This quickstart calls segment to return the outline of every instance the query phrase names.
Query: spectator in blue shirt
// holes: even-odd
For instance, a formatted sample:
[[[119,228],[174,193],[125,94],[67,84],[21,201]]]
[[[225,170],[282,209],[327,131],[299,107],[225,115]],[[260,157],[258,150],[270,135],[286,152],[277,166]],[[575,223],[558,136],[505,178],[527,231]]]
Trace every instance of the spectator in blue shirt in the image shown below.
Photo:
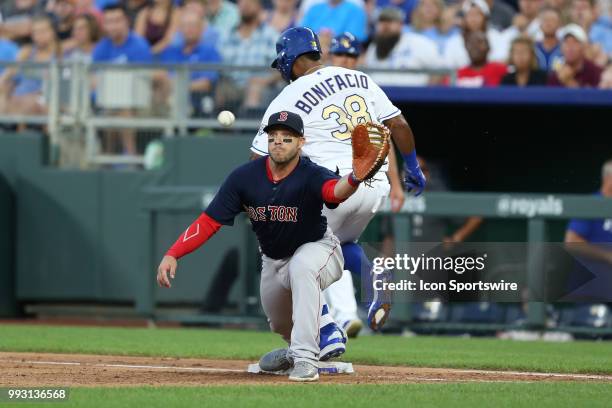
[[[583,300],[594,300],[598,302],[604,299],[612,299],[612,214],[608,219],[591,219],[585,220],[573,219],[569,222],[566,232],[565,241],[568,251],[578,259],[580,265],[588,270],[590,274],[588,282],[584,282],[584,273],[577,273],[570,277],[570,285],[573,297]],[[612,158],[602,166],[602,181],[601,188],[595,195],[607,200],[612,199]]]
[[[17,54],[19,50],[18,46],[13,42],[4,38],[0,38],[0,61],[5,62],[10,62],[15,61]],[[4,71],[4,67],[0,67],[0,75]]]
[[[46,99],[43,92],[44,84],[48,74],[46,69],[38,67],[23,67],[18,70],[12,67],[5,70],[0,79],[0,112],[11,115],[45,115],[47,112]],[[20,62],[47,63],[55,61],[60,57],[61,47],[50,18],[46,16],[40,16],[33,19],[32,24],[32,44],[23,46],[19,51],[16,60]],[[25,124],[19,124],[18,129],[25,129]]]
[[[574,219],[569,222],[566,233],[565,241],[568,242],[590,243],[594,244],[601,243],[612,243],[612,214],[610,219],[605,219],[579,220]],[[612,158],[602,166],[602,181],[600,190],[595,193],[596,196],[609,199],[612,198]],[[608,251],[601,254],[603,258],[612,263],[612,252]]]
[[[447,27],[444,26],[445,22],[443,20],[446,7],[443,0],[421,0],[418,5],[414,10],[410,25],[406,30],[420,34],[435,42],[441,55],[443,54],[448,40],[453,36],[459,33],[459,28],[455,26]]]
[[[131,31],[128,16],[124,8],[118,5],[112,5],[105,8],[103,14],[103,24],[106,35],[93,50],[92,61],[118,64],[135,63],[148,63],[152,61],[152,56],[150,47],[146,40]],[[115,150],[117,135],[121,141],[122,153],[129,155],[137,154],[136,135],[132,130],[119,131],[116,136],[114,133],[103,139],[105,152],[109,153]],[[162,81],[154,78],[154,100],[157,94],[164,96],[166,94],[155,85],[161,84]],[[135,113],[129,109],[124,109],[119,112],[113,112],[128,117]],[[161,106],[161,103],[155,103],[155,106]]]
[[[180,19],[180,31],[184,39],[184,44],[177,46],[169,46],[160,56],[160,61],[170,63],[189,63],[193,64],[212,63],[221,63],[221,56],[215,47],[202,41],[202,35],[204,27],[204,20],[200,18],[197,14],[183,13]],[[219,77],[217,71],[196,71],[190,73],[190,84],[189,89],[192,94],[192,104],[197,114],[202,112],[201,103],[198,102],[202,95],[211,92],[215,83]]]
[[[556,9],[551,7],[546,7],[539,13],[540,27],[543,38],[535,43],[535,50],[539,68],[545,71],[550,71],[555,68],[555,65],[562,63],[563,56],[561,50],[561,43],[556,35],[561,26],[562,20],[560,12]]]
[[[385,8],[392,7],[401,9],[404,13],[405,19],[404,23],[407,24],[411,23],[412,16],[414,11],[419,5],[419,0],[375,0],[376,10],[379,12]]]
[[[109,6],[104,9],[103,18],[104,28],[107,36],[102,39],[95,48],[93,52],[93,62],[130,63],[147,63],[152,61],[152,57],[150,47],[147,41],[130,30],[128,18],[124,10],[121,6]]]
[[[96,7],[100,10],[104,10],[107,6],[120,4],[119,3],[121,2],[118,0],[95,0]]]
[[[360,7],[353,3],[346,0],[327,0],[326,2],[317,4],[308,9],[300,25],[310,28],[315,32],[326,31],[333,37],[344,32],[351,32],[360,42],[364,42],[367,37],[367,16],[364,8]]]
[[[573,22],[581,26],[587,32],[590,42],[600,47],[603,52],[608,57],[612,56],[612,29],[605,24],[601,24],[597,19],[596,0],[573,0],[570,9],[570,15]],[[607,61],[607,57],[603,61],[603,66]],[[592,57],[591,59],[598,61],[596,57]]]

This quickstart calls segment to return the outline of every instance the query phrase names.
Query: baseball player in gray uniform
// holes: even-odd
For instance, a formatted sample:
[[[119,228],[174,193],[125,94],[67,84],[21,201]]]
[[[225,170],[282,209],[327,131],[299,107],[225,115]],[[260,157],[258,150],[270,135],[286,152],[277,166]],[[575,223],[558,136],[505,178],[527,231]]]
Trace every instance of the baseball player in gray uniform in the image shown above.
[[[344,262],[340,242],[332,233],[322,212],[323,206],[336,206],[354,193],[361,182],[351,173],[341,178],[333,172],[314,163],[300,154],[305,141],[303,123],[300,115],[285,110],[271,115],[265,128],[269,155],[240,166],[227,177],[214,199],[202,214],[178,239],[165,255],[158,269],[157,279],[160,286],[170,287],[170,279],[175,277],[178,259],[202,245],[223,225],[232,225],[236,215],[244,211],[249,217],[262,251],[261,301],[272,330],[282,336],[289,344],[288,349],[280,349],[269,353],[259,361],[263,370],[279,370],[292,368],[289,379],[296,381],[315,381],[319,377],[318,366],[321,350],[320,328],[321,310],[326,306],[322,291],[342,276]]]

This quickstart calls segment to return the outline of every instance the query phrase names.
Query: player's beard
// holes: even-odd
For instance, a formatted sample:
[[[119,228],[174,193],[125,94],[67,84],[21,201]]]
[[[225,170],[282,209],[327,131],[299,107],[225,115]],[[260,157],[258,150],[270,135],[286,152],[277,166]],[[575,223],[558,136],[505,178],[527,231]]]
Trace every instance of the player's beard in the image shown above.
[[[244,14],[240,16],[241,22],[243,24],[249,25],[251,24],[257,19],[258,15],[256,14],[250,15],[246,15]]]
[[[382,60],[386,59],[399,41],[401,36],[401,33],[388,35],[389,34],[381,35],[376,35],[374,39],[374,43],[376,44],[376,53],[377,59]]]
[[[283,166],[291,162],[299,154],[299,150],[297,150],[293,152],[282,153],[274,152],[274,151],[270,153],[270,158],[275,164],[279,166]]]

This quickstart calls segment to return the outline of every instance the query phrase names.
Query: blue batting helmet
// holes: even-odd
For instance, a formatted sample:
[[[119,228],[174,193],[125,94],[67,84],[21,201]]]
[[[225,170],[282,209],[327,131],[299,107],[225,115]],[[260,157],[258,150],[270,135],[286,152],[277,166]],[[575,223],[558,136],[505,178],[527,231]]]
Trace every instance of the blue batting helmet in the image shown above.
[[[298,57],[304,54],[313,52],[321,54],[321,49],[318,37],[311,29],[304,27],[294,27],[283,32],[276,43],[277,56],[271,66],[279,70],[282,76],[285,80],[290,81],[293,64]]]
[[[331,43],[330,50],[330,54],[345,54],[357,57],[360,55],[361,50],[361,46],[360,42],[356,39],[354,35],[348,32],[345,32],[333,38]]]

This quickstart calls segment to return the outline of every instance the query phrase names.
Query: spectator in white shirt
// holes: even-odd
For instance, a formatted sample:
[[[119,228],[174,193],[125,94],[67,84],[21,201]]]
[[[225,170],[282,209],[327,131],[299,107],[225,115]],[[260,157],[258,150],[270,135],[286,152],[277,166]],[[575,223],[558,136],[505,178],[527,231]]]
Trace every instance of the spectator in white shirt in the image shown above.
[[[541,23],[538,17],[539,13],[544,5],[543,0],[519,0],[519,12],[514,16],[513,25],[503,32],[509,42],[522,35],[526,35],[535,41],[541,40],[543,37],[540,27]]]
[[[490,49],[489,56],[489,61],[496,62],[505,62],[508,57],[510,43],[504,35],[495,29],[489,26],[488,21],[490,15],[490,11],[487,3],[483,0],[468,0],[462,5],[463,17],[463,26],[462,33],[455,35],[447,42],[443,56],[443,62],[445,67],[455,69],[468,65],[470,61],[465,44],[466,35],[472,32],[479,31],[485,32],[487,37]]]
[[[366,53],[365,64],[366,68],[411,69],[418,69],[422,70],[440,68],[440,56],[435,43],[422,35],[410,32],[403,32],[404,13],[398,8],[386,8],[380,12],[376,26],[373,40]],[[388,85],[405,86],[409,85],[420,86],[427,85],[429,81],[429,75],[425,74],[387,73],[372,74],[372,78],[380,85]]]

